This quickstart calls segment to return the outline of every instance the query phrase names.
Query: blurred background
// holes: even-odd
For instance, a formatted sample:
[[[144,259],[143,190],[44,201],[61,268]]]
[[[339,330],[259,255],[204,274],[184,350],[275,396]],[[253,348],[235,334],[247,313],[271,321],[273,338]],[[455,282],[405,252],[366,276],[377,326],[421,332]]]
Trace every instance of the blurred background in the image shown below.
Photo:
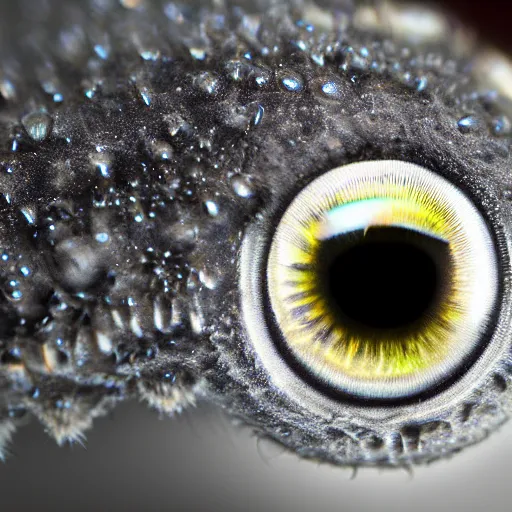
[[[94,511],[309,512],[328,512],[407,511],[424,512],[464,511],[509,512],[511,508],[510,475],[512,471],[512,424],[508,425],[485,442],[463,452],[452,459],[416,469],[410,474],[402,470],[361,470],[354,475],[353,471],[304,461],[267,442],[258,442],[249,429],[233,427],[223,415],[206,407],[188,411],[178,418],[161,420],[143,405],[127,404],[116,409],[112,415],[96,421],[95,428],[88,433],[86,450],[79,446],[58,448],[35,422],[19,431],[15,438],[13,454],[5,465],[0,466],[0,511]]]
[[[268,442],[258,442],[249,429],[235,426],[220,412],[201,405],[172,420],[159,418],[157,414],[136,403],[129,403],[117,408],[110,416],[97,420],[94,429],[87,434],[86,449],[79,446],[58,448],[34,420],[15,435],[11,455],[6,464],[0,464],[0,511],[90,511],[94,510],[155,511],[187,510],[196,511],[295,511],[344,512],[377,510],[414,511],[453,510],[499,512],[510,510],[512,500],[509,480],[512,469],[512,424],[508,424],[487,441],[460,454],[454,458],[416,469],[410,474],[404,471],[364,470],[357,472],[303,461]],[[472,25],[487,39],[507,50],[512,50],[512,2],[508,0],[446,0],[439,3],[455,12],[466,22]]]
[[[484,39],[497,45],[508,51],[512,51],[512,35],[511,26],[512,4],[511,0],[489,0],[485,1],[477,0],[432,0],[430,1],[419,1],[418,4],[431,4],[441,6],[451,11],[467,24],[474,27]]]

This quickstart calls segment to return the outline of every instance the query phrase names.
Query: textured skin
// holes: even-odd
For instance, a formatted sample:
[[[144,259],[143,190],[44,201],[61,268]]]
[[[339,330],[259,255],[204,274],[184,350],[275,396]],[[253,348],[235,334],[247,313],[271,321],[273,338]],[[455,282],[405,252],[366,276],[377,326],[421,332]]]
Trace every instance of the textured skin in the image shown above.
[[[0,27],[0,425],[0,448],[9,439],[18,418],[27,412],[36,416],[60,443],[79,440],[94,418],[124,399],[137,397],[170,415],[199,398],[210,400],[301,455],[341,464],[405,465],[433,460],[482,439],[506,419],[510,406],[509,314],[510,178],[510,98],[490,91],[491,77],[484,76],[474,44],[455,23],[435,39],[410,42],[406,34],[372,22],[373,2],[322,2],[230,1],[173,3],[99,0],[81,3],[46,0],[35,11],[29,1],[11,6],[18,25]],[[248,228],[264,239],[272,232],[276,217],[303,185],[321,173],[345,163],[380,158],[407,160],[436,170],[468,190],[487,217],[499,243],[502,266],[502,299],[482,369],[465,381],[463,392],[441,394],[434,407],[428,398],[406,408],[394,407],[392,417],[378,422],[363,406],[327,416],[314,413],[276,387],[252,347],[240,312],[244,299],[239,287],[240,249]]]

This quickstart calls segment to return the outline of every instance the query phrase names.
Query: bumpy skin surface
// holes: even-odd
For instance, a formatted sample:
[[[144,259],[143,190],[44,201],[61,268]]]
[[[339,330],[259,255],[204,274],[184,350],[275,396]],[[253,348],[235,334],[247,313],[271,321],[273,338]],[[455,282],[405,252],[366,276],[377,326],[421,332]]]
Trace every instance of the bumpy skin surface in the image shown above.
[[[508,307],[509,299],[507,256],[511,218],[509,202],[510,130],[508,98],[490,91],[470,40],[452,23],[437,38],[415,41],[379,20],[382,4],[342,2],[214,1],[178,3],[96,0],[80,3],[49,0],[42,2],[15,2],[17,26],[0,26],[0,317],[0,441],[7,442],[20,415],[32,412],[59,442],[78,440],[94,419],[123,399],[139,397],[169,415],[198,398],[213,401],[301,455],[342,464],[404,464],[433,460],[481,439],[505,420],[509,405]],[[470,190],[494,229],[502,254],[502,297],[484,371],[477,372],[462,393],[449,394],[432,408],[428,399],[376,422],[363,406],[344,414],[318,415],[277,389],[251,344],[240,312],[245,298],[240,292],[240,249],[248,228],[270,234],[276,218],[302,186],[323,172],[349,162],[381,158],[411,161],[437,171]],[[501,348],[490,350],[497,337]]]

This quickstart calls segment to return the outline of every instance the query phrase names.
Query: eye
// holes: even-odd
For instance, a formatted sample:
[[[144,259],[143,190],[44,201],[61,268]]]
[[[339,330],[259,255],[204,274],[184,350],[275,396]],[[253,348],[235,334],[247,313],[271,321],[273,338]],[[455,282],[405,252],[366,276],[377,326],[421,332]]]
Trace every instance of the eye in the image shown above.
[[[496,306],[497,288],[497,261],[493,241],[484,220],[472,202],[450,182],[423,168],[402,162],[383,161],[352,164],[325,173],[299,192],[283,215],[272,239],[266,270],[268,304],[281,340],[281,350],[293,357],[304,370],[332,389],[351,396],[380,400],[406,398],[439,386],[480,353]]]

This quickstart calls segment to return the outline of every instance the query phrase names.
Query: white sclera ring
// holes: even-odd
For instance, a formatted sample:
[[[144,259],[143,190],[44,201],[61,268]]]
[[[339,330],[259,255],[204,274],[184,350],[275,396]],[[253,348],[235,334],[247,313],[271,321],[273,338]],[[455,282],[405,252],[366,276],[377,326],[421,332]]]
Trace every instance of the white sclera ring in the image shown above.
[[[413,164],[397,161],[377,161],[351,164],[329,171],[312,182],[296,196],[281,219],[272,241],[267,266],[268,297],[272,312],[286,344],[296,360],[312,374],[339,391],[364,398],[392,399],[409,396],[433,387],[453,374],[479,346],[494,311],[498,286],[498,267],[495,247],[486,223],[473,202],[453,184],[434,172]],[[311,307],[304,322],[297,321],[297,302],[292,306],[291,297],[302,296],[304,309],[314,292],[308,288],[312,273],[305,272],[299,280],[295,269],[311,267],[313,254],[324,240],[358,229],[363,230],[378,226],[393,226],[429,234],[447,242],[454,262],[452,293],[440,319],[424,337],[410,346],[416,355],[387,365],[382,354],[361,362],[347,356],[340,337],[348,336],[341,326],[332,336],[333,343],[320,342],[322,323],[316,321],[322,306]],[[338,341],[334,350],[333,344],[337,335]]]

